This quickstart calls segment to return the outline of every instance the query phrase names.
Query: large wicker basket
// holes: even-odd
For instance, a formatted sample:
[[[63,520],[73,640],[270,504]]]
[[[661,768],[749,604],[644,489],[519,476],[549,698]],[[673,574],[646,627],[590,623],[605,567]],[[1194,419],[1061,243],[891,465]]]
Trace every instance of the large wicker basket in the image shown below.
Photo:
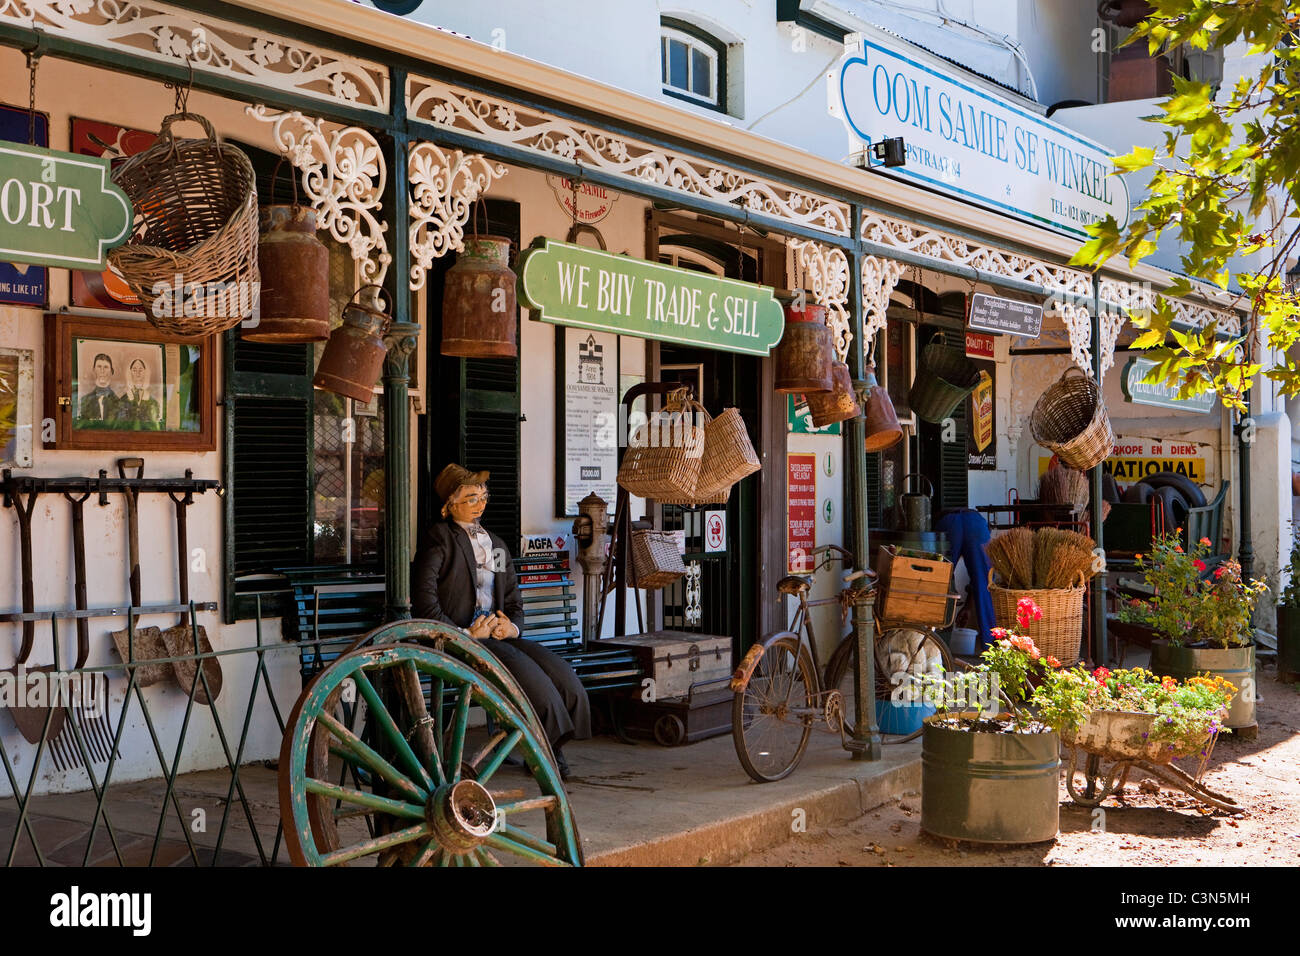
[[[731,486],[751,474],[761,469],[761,463],[748,434],[744,420],[736,408],[727,408],[716,418],[706,422],[704,455],[694,497],[701,503],[713,501],[721,494],[723,502]]]
[[[247,317],[240,305],[257,301],[258,208],[254,170],[247,156],[235,147],[223,144],[206,118],[194,113],[176,113],[165,118],[155,145],[125,161],[112,177],[134,204],[135,228],[129,243],[108,252],[108,260],[143,304],[149,322],[164,332],[187,337],[207,336],[233,327]],[[202,139],[177,138],[172,132],[173,123],[188,120],[200,124],[208,135]],[[196,309],[176,308],[179,303],[200,301],[204,304],[201,315],[186,315]],[[201,300],[193,293],[203,288]]]
[[[633,529],[631,536],[631,551],[634,581],[629,582],[639,589],[658,589],[674,583],[686,573],[686,568],[674,535],[670,532],[651,529]]]
[[[1085,588],[1019,590],[992,585],[989,589],[997,624],[1031,638],[1042,653],[1057,658],[1065,666],[1080,660]],[[1031,598],[1042,612],[1042,619],[1023,628],[1017,625],[1017,603],[1025,597]]]
[[[651,416],[650,422],[639,427],[631,436],[617,476],[618,483],[632,494],[658,500],[669,500],[693,497],[697,485],[704,453],[708,415],[702,405],[689,399],[687,389],[680,389],[669,394],[662,410]]]
[[[979,369],[966,356],[963,350],[943,343],[941,334],[936,334],[923,350],[909,394],[909,407],[923,420],[934,424],[942,423],[975,388],[979,381]]]
[[[1030,430],[1035,442],[1054,453],[1065,464],[1083,471],[1089,470],[1104,461],[1112,452],[1115,439],[1098,384],[1090,375],[1074,364],[1039,397],[1030,416]]]

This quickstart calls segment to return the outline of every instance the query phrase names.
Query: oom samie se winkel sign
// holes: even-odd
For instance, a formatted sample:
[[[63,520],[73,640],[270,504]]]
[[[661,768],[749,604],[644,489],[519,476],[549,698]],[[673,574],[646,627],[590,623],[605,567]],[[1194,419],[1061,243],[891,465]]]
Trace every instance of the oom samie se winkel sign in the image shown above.
[[[781,339],[784,326],[783,310],[771,288],[682,269],[541,237],[522,255],[518,271],[519,299],[544,322],[747,354],[766,356]]]

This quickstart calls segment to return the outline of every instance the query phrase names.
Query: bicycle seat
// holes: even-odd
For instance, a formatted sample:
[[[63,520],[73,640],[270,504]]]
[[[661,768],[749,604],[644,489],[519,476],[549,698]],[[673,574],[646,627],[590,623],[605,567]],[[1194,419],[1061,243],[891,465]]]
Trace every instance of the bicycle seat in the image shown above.
[[[778,584],[778,589],[780,593],[790,595],[797,595],[801,593],[805,593],[811,588],[812,582],[810,577],[797,575],[789,575],[782,578]]]

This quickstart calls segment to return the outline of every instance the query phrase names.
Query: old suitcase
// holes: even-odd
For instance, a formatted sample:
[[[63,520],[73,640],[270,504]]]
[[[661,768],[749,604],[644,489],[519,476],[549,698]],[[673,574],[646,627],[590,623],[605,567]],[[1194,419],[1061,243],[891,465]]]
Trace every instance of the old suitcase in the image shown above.
[[[732,670],[732,642],[731,637],[678,631],[659,631],[638,635],[605,639],[599,643],[612,647],[626,647],[634,650],[645,675],[654,681],[652,699],[657,700],[686,696],[694,685],[729,676]]]
[[[634,697],[627,707],[624,723],[627,732],[636,736],[651,737],[663,746],[675,746],[694,742],[731,732],[734,694],[729,687],[730,677],[696,684],[686,696],[648,701],[634,690]]]

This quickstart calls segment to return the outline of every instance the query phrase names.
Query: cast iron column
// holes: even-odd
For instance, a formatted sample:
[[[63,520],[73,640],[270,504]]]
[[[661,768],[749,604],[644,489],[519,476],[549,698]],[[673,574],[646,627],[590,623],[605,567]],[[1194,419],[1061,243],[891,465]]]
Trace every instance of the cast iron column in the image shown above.
[[[854,675],[855,712],[853,738],[846,744],[854,760],[880,760],[882,756],[880,730],[875,715],[874,593],[868,589],[866,579],[859,578],[853,582],[852,622],[857,646],[857,665]],[[861,569],[870,567],[868,532],[868,501],[865,477],[865,417],[861,414],[844,423],[844,494],[846,501],[846,537]],[[861,250],[847,250],[850,265],[848,303],[853,325],[853,337],[847,358],[855,391],[865,411],[864,322],[861,277]],[[858,205],[851,206],[853,228],[856,233],[861,213]]]
[[[1091,500],[1090,521],[1095,547],[1102,557],[1101,569],[1091,582],[1091,607],[1090,620],[1097,665],[1104,665],[1110,662],[1106,621],[1105,599],[1107,583],[1103,533],[1103,467],[1099,464],[1090,471]],[[1091,353],[1093,374],[1100,388],[1102,380],[1101,309],[1099,281],[1095,273],[1092,280],[1093,293],[1091,313]]]

